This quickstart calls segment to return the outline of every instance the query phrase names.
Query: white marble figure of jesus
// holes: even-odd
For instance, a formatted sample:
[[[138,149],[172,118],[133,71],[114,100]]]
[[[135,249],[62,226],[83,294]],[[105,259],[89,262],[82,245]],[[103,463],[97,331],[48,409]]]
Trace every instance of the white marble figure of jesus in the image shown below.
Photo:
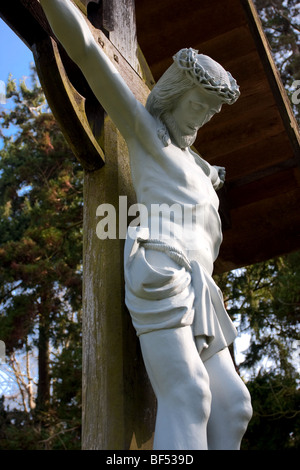
[[[124,137],[129,150],[133,183],[138,203],[146,205],[151,215],[151,204],[166,204],[169,208],[174,203],[191,208],[190,222],[180,232],[177,221],[162,213],[158,216],[161,230],[152,231],[155,220],[150,220],[148,227],[137,227],[135,236],[127,238],[125,246],[125,266],[126,302],[139,338],[146,368],[158,402],[154,444],[154,450],[238,450],[252,413],[249,392],[235,370],[228,348],[235,338],[236,331],[224,307],[222,295],[212,278],[213,264],[218,254],[222,238],[216,191],[225,181],[225,168],[212,166],[191,150],[199,129],[220,111],[224,103],[233,104],[239,97],[239,88],[231,75],[212,59],[192,49],[183,49],[174,56],[174,62],[161,78],[151,92],[145,107],[138,101],[101,48],[95,41],[80,12],[70,0],[40,0],[53,31],[71,58],[81,69],[95,95]],[[162,236],[166,223],[168,237]]]

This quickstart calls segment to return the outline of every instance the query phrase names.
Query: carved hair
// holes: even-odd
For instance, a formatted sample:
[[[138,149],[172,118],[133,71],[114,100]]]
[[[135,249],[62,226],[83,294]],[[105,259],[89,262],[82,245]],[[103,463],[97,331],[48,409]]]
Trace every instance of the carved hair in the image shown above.
[[[183,94],[194,86],[201,86],[210,93],[215,93],[221,98],[224,103],[232,104],[237,100],[240,95],[239,88],[236,81],[229,72],[226,72],[222,66],[209,57],[199,53],[195,50],[190,48],[180,50],[173,58],[174,62],[161,77],[149,95],[146,105],[147,110],[155,117],[160,118],[164,112],[171,110],[173,105]]]
[[[182,69],[195,85],[199,85],[206,89],[207,91],[216,93],[226,104],[233,104],[240,96],[239,88],[236,81],[229,72],[224,69],[221,65],[206,55],[200,54],[195,49],[190,48],[180,50],[173,58],[177,66]]]

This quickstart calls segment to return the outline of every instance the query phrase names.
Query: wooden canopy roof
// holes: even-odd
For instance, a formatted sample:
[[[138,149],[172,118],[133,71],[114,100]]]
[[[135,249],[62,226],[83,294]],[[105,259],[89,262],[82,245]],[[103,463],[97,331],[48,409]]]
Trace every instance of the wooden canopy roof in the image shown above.
[[[236,78],[241,90],[241,98],[232,106],[223,106],[222,112],[199,131],[195,148],[210,163],[227,167],[227,183],[220,193],[221,209],[224,232],[224,239],[216,266],[216,272],[223,272],[284,254],[300,248],[300,164],[299,131],[273,60],[252,0],[191,0],[187,1],[177,0],[135,0],[138,43],[156,81],[172,62],[172,55],[183,47],[192,47],[220,62]],[[1,4],[0,14],[30,48],[39,41],[49,30],[36,1],[12,0]],[[95,0],[87,0],[80,3],[87,4]]]
[[[224,238],[215,271],[225,271],[271,258],[300,248],[300,162],[299,131],[271,55],[256,12],[251,1],[231,0],[191,0],[184,2],[180,0],[165,0],[157,2],[146,0],[136,0],[136,9],[138,42],[156,81],[172,62],[172,55],[184,47],[192,47],[220,62],[234,77],[240,86],[241,98],[232,106],[224,105],[222,112],[199,131],[195,146],[199,153],[211,163],[227,167],[227,184],[220,196],[224,227]]]

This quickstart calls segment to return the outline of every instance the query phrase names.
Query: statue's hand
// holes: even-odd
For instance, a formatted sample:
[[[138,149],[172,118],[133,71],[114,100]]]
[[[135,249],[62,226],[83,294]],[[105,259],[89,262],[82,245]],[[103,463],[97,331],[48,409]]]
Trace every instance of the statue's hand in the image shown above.
[[[214,166],[215,169],[217,170],[218,174],[221,184],[219,185],[219,189],[224,185],[226,176],[226,169],[223,167],[218,166]]]
[[[215,166],[215,167],[218,172],[219,177],[223,184],[224,184],[226,176],[226,169],[223,167]]]

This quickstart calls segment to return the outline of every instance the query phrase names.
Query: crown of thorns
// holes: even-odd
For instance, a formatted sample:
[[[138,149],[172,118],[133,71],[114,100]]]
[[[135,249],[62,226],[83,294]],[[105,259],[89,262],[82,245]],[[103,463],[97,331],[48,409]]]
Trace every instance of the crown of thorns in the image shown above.
[[[226,83],[225,79],[218,79],[214,77],[203,67],[199,61],[199,56],[198,51],[191,48],[180,50],[177,54],[172,57],[175,63],[180,69],[184,70],[186,74],[196,85],[200,85],[209,91],[216,92],[227,104],[232,104],[239,98],[240,94],[239,87],[236,81],[229,72],[226,72],[230,85],[230,86]]]

